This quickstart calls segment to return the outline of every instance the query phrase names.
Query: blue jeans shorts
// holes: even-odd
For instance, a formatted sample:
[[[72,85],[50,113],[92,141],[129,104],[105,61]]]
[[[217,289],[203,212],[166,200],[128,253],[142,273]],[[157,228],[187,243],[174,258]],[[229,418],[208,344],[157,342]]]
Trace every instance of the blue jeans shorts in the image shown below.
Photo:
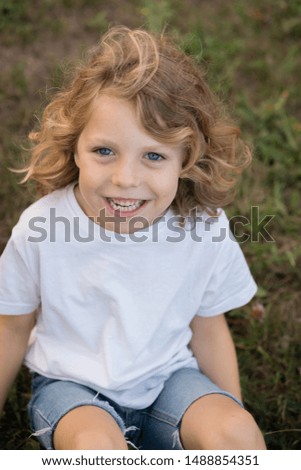
[[[174,372],[164,385],[163,389],[153,404],[145,409],[137,410],[121,406],[94,390],[80,384],[69,381],[52,379],[33,373],[32,382],[32,398],[28,406],[30,420],[34,435],[45,449],[53,449],[53,433],[60,419],[71,410],[80,406],[89,405],[100,407],[110,413],[117,423],[124,434],[127,442],[135,448],[141,450],[149,449],[154,450],[178,450],[183,449],[179,436],[180,425],[184,413],[193,402],[204,395],[213,394],[223,394],[235,400],[239,405],[243,406],[241,402],[232,395],[220,389],[198,370],[190,368],[185,368]]]

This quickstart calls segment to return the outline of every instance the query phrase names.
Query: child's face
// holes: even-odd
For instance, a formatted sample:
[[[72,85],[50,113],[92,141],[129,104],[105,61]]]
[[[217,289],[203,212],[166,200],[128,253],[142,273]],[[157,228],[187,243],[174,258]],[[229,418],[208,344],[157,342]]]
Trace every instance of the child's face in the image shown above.
[[[139,123],[133,106],[130,102],[123,99],[107,95],[102,95],[97,98],[91,115],[79,138],[76,150],[75,161],[79,169],[79,183],[75,190],[75,195],[81,207],[88,216],[98,217],[97,221],[106,229],[122,233],[129,233],[153,223],[156,218],[162,216],[173,200],[176,194],[184,156],[183,148],[179,145],[162,144],[149,135]]]

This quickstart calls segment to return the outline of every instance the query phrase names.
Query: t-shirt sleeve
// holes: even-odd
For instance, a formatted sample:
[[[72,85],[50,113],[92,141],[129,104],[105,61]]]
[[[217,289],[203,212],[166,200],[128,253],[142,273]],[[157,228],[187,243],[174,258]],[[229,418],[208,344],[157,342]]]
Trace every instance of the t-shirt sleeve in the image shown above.
[[[205,289],[202,296],[197,313],[200,316],[212,316],[224,313],[230,310],[241,307],[249,302],[255,294],[257,290],[257,286],[252,276],[244,255],[240,246],[227,225],[227,235],[224,240],[220,241],[216,255],[213,260],[213,265],[208,277]]]
[[[18,233],[18,230],[14,230],[12,235],[6,246],[0,258],[0,314],[17,315],[30,313],[36,309],[40,304],[39,293],[37,282],[37,277],[34,273],[33,267],[36,262],[34,253],[29,253],[31,249],[27,242],[25,234]]]

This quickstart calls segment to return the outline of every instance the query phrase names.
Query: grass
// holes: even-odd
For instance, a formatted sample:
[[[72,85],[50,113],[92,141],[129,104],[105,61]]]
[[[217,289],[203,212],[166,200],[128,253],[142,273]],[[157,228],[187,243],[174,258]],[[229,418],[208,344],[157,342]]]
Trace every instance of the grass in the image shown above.
[[[164,27],[177,38],[182,47],[206,69],[209,82],[222,100],[229,105],[230,110],[254,148],[253,166],[243,176],[235,202],[227,210],[229,215],[239,215],[250,220],[255,208],[259,210],[259,222],[267,215],[273,216],[265,227],[273,241],[267,241],[257,232],[254,221],[245,227],[251,238],[241,245],[259,287],[258,294],[251,305],[229,313],[228,317],[238,351],[242,385],[246,406],[254,415],[265,435],[268,449],[301,449],[300,383],[301,367],[301,311],[300,307],[301,259],[300,236],[301,208],[301,107],[300,88],[301,64],[298,44],[301,38],[301,6],[298,0],[262,0],[225,2],[218,0],[189,1],[184,2],[167,0],[162,1],[138,0],[123,2],[76,1],[62,0],[54,3],[16,0],[10,3],[0,1],[1,20],[0,25],[1,45],[6,57],[0,79],[1,118],[0,139],[0,167],[1,173],[0,196],[0,251],[4,248],[11,229],[21,212],[33,199],[33,195],[18,184],[15,177],[6,168],[23,160],[22,142],[35,121],[33,115],[39,111],[46,99],[42,90],[59,86],[62,79],[62,64],[65,56],[69,62],[76,59],[87,45],[92,45],[109,24],[123,23],[129,26],[145,26],[158,31]],[[0,427],[1,449],[39,449],[37,442],[31,438],[26,413],[26,404],[30,395],[28,372],[23,367],[7,401]]]

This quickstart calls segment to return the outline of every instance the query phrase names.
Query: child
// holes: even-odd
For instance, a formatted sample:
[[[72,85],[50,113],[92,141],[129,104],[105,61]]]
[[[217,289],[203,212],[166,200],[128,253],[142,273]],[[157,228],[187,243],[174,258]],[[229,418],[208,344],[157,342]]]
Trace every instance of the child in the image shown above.
[[[224,211],[217,209],[229,202],[236,177],[250,161],[249,152],[239,139],[239,131],[223,120],[220,109],[197,66],[164,37],[157,37],[142,30],[114,27],[103,37],[99,46],[92,51],[88,64],[80,69],[69,87],[58,94],[45,110],[39,131],[29,136],[35,144],[24,181],[35,180],[45,195],[23,212],[0,260],[0,368],[1,372],[0,403],[1,407],[23,360],[32,372],[32,395],[29,411],[33,431],[45,449],[126,449],[129,441],[138,449],[265,449],[263,438],[252,417],[242,406],[235,349],[223,313],[248,303],[257,290],[240,248],[231,235]]]

